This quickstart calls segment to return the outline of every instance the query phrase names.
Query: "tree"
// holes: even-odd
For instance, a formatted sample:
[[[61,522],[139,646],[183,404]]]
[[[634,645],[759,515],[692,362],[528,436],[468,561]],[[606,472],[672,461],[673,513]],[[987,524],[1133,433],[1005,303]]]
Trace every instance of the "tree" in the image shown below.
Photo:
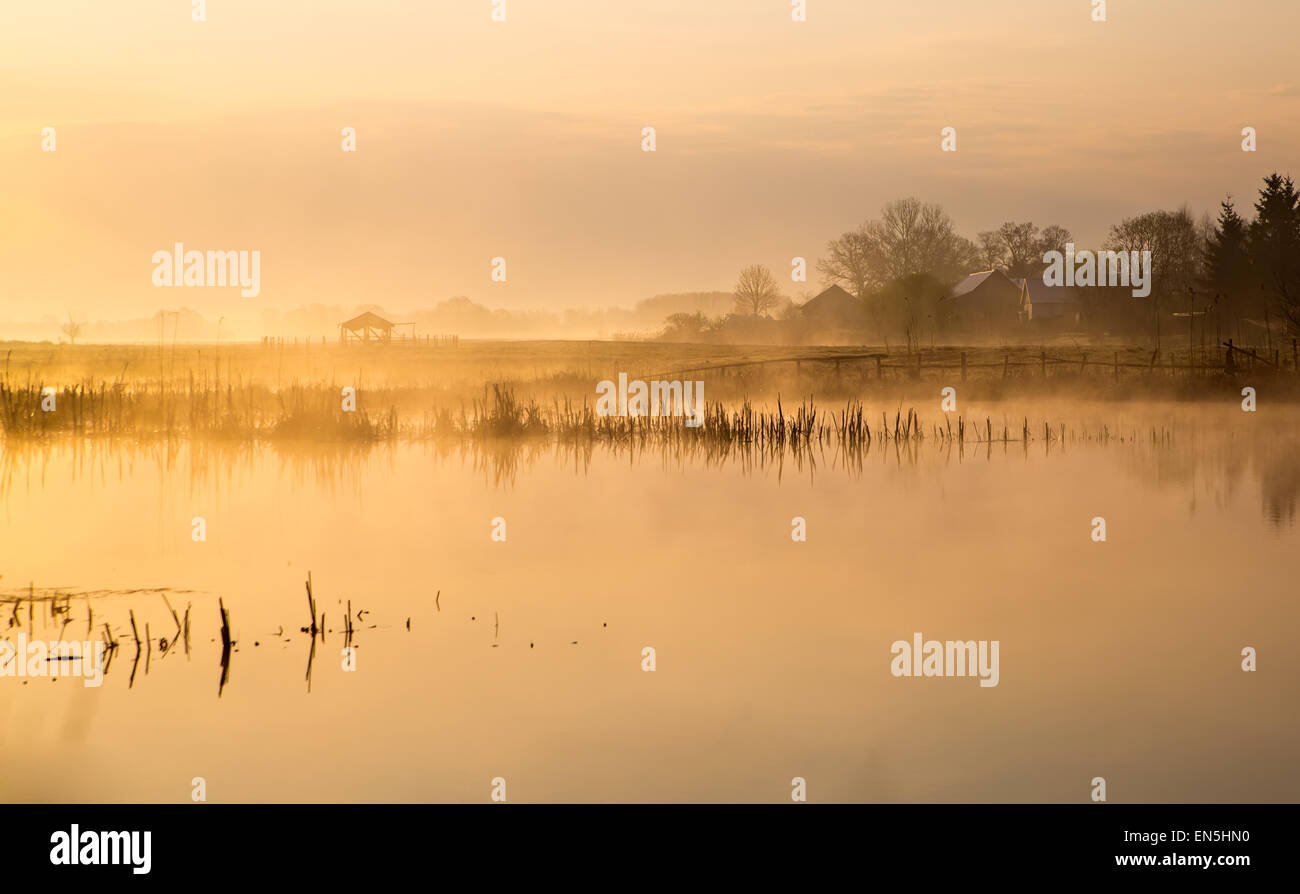
[[[1111,228],[1106,246],[1109,250],[1135,252],[1151,251],[1151,297],[1149,315],[1154,324],[1154,332],[1158,349],[1160,336],[1159,314],[1162,301],[1167,302],[1176,298],[1188,300],[1202,279],[1202,263],[1205,252],[1201,234],[1188,208],[1184,207],[1176,211],[1155,211],[1128,218]]]
[[[60,330],[68,339],[69,343],[75,344],[76,339],[80,336],[83,328],[83,324],[75,321],[71,313],[69,313],[67,322],[61,326]]]
[[[1030,222],[1020,223],[1006,222],[997,231],[980,233],[979,237],[986,260],[991,268],[1003,270],[1008,276],[1017,277],[1026,275],[1025,271],[1038,260],[1038,229]]]
[[[669,315],[665,320],[665,328],[661,336],[664,341],[690,341],[698,339],[709,328],[710,322],[703,312],[678,312]]]
[[[1107,247],[1113,250],[1130,251],[1152,251],[1153,292],[1167,296],[1182,295],[1199,282],[1204,250],[1195,220],[1186,206],[1176,211],[1154,211],[1126,219],[1111,228]]]
[[[1000,270],[1014,278],[1041,275],[1046,265],[1043,259],[1046,252],[1055,250],[1065,254],[1065,245],[1073,240],[1069,230],[1056,225],[1049,226],[1041,231],[1030,222],[1020,223],[1006,222],[998,230],[979,233],[980,256],[987,267]]]
[[[930,274],[921,273],[894,280],[881,287],[872,297],[870,304],[873,322],[882,334],[902,334],[910,353],[918,348],[926,333],[932,337],[946,328],[948,302],[944,301],[949,288]]]
[[[872,257],[870,249],[870,240],[864,224],[856,230],[844,233],[840,238],[828,242],[827,256],[819,261],[817,266],[825,284],[838,284],[860,299],[868,294],[875,281],[872,272]]]
[[[837,283],[861,297],[895,280],[927,272],[943,282],[953,282],[979,263],[980,249],[972,242],[956,233],[952,220],[940,205],[924,203],[914,197],[889,202],[883,206],[880,219],[871,221],[829,243],[827,257],[819,261],[818,268],[827,283]]]
[[[1274,309],[1280,311],[1292,325],[1300,327],[1300,197],[1291,177],[1274,173],[1266,178],[1255,207],[1257,214],[1248,231],[1248,250],[1254,272],[1269,298]]]
[[[1069,230],[1059,225],[1050,225],[1042,230],[1038,237],[1039,264],[1044,265],[1042,257],[1050,251],[1056,251],[1065,254],[1067,245],[1073,242],[1073,236]]]
[[[735,289],[736,307],[737,313],[747,313],[756,317],[777,306],[780,295],[777,283],[769,269],[762,265],[755,264],[741,269]]]
[[[1248,223],[1236,212],[1230,195],[1221,204],[1219,217],[1206,238],[1203,265],[1203,285],[1206,291],[1214,294],[1214,305],[1235,324],[1241,312],[1245,309],[1244,298],[1254,291],[1251,282]]]
[[[977,244],[980,254],[981,265],[988,269],[997,269],[1005,265],[1005,249],[999,231],[982,231],[977,236]]]
[[[952,220],[940,205],[923,203],[913,196],[885,204],[880,220],[869,223],[866,228],[879,282],[884,283],[922,273],[929,273],[941,281],[954,281],[965,273],[978,251],[970,241],[956,234]]]

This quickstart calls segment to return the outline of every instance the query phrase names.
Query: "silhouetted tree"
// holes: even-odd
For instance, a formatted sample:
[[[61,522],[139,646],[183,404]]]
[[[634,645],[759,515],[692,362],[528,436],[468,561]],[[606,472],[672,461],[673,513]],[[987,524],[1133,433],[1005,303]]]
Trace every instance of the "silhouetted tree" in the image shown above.
[[[710,327],[710,320],[701,312],[690,313],[684,312],[678,312],[668,316],[665,321],[665,329],[661,337],[667,341],[690,341],[699,338]]]
[[[825,284],[838,284],[860,299],[867,295],[875,281],[872,269],[872,255],[870,249],[870,240],[865,223],[856,230],[845,233],[840,237],[827,243],[827,256],[819,260],[817,267]]]
[[[1255,289],[1250,267],[1248,224],[1236,211],[1230,195],[1221,204],[1219,218],[1206,238],[1203,265],[1204,276],[1203,285],[1205,290],[1212,295],[1211,306],[1229,322],[1229,331],[1235,333],[1238,319],[1245,307],[1244,301]]]
[[[758,316],[778,305],[780,296],[779,288],[775,279],[769,269],[762,265],[751,265],[741,270],[735,290],[737,312]]]
[[[67,322],[61,326],[61,331],[68,339],[69,343],[75,344],[76,339],[80,336],[83,329],[83,324],[75,321],[70,312]]]
[[[1256,218],[1248,227],[1249,253],[1254,271],[1268,298],[1268,305],[1281,312],[1292,325],[1300,327],[1300,198],[1291,177],[1274,173],[1266,178],[1255,206]]]
[[[1065,245],[1073,240],[1069,231],[1057,225],[1049,226],[1041,231],[1030,222],[1020,223],[1006,222],[998,230],[981,232],[978,237],[982,261],[987,268],[997,269],[1014,278],[1041,275],[1046,265],[1043,259],[1046,252],[1054,250],[1065,253]]]
[[[1065,254],[1067,244],[1074,242],[1070,230],[1058,225],[1050,225],[1042,230],[1038,238],[1038,263],[1043,265],[1042,256],[1051,251],[1056,251]]]
[[[943,332],[947,325],[947,304],[944,299],[948,292],[948,287],[930,274],[922,273],[890,281],[875,292],[868,302],[869,318],[880,335],[901,335],[906,341],[910,352],[918,347],[926,336]]]
[[[871,221],[829,243],[826,257],[819,261],[818,268],[827,283],[837,283],[861,297],[895,280],[926,272],[942,282],[952,282],[979,264],[980,250],[969,240],[956,233],[951,219],[939,204],[925,204],[912,196],[887,203],[883,208],[880,219]]]
[[[1151,251],[1151,295],[1140,305],[1131,305],[1138,316],[1146,316],[1159,345],[1161,305],[1181,307],[1200,282],[1204,248],[1201,234],[1189,209],[1185,206],[1177,211],[1155,211],[1128,218],[1111,228],[1106,247],[1112,251]],[[1109,294],[1116,296],[1127,294],[1124,290],[1110,290]]]

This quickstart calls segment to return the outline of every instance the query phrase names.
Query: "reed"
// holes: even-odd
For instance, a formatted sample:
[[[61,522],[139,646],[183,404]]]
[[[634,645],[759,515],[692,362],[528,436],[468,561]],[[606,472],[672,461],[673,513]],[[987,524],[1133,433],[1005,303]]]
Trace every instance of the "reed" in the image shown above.
[[[130,439],[142,443],[183,441],[221,444],[334,445],[363,446],[399,442],[443,442],[597,444],[667,447],[706,446],[713,450],[748,449],[794,451],[827,444],[851,450],[869,449],[873,443],[908,443],[925,440],[956,443],[1029,442],[1057,440],[1049,420],[1032,423],[1026,415],[1017,429],[1005,424],[999,435],[987,416],[982,426],[956,414],[944,414],[940,423],[926,423],[915,408],[894,404],[892,420],[881,410],[877,426],[865,400],[849,397],[832,410],[823,409],[814,391],[790,407],[778,390],[771,404],[759,404],[745,396],[732,400],[709,400],[702,409],[703,425],[691,428],[681,416],[598,416],[592,396],[552,395],[548,403],[519,393],[513,383],[499,382],[482,388],[480,395],[455,407],[440,402],[444,393],[434,386],[358,388],[356,410],[344,410],[337,384],[291,382],[279,388],[190,372],[187,377],[84,382],[53,393],[55,411],[41,409],[47,397],[38,378],[15,384],[7,375],[0,382],[0,431],[8,445],[57,439]]]

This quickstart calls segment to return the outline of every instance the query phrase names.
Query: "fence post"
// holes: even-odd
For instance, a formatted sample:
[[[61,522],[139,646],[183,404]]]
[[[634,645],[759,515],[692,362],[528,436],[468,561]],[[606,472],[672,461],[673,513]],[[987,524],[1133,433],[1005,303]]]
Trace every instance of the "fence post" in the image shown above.
[[[960,355],[961,367],[961,381],[966,381],[967,375],[967,355],[965,351],[962,351]],[[1293,348],[1294,346],[1294,339],[1293,341]]]
[[[883,372],[882,359],[879,355],[875,358],[876,362],[877,379],[882,381],[883,377]]]
[[[1043,350],[1040,355],[1041,367],[1041,372],[1043,377],[1046,378],[1046,354]]]
[[[1114,352],[1114,378],[1117,382],[1119,378],[1120,369],[1118,356],[1118,352]]]

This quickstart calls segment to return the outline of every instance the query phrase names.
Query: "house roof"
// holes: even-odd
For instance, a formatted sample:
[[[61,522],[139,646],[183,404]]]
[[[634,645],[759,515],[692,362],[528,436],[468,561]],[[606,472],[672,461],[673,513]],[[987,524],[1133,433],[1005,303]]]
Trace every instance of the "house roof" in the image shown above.
[[[999,271],[995,270],[989,270],[968,275],[954,286],[949,294],[949,298],[957,298],[972,292],[981,286],[992,277],[998,278],[1010,285],[1016,284]]]
[[[861,305],[859,301],[839,285],[832,285],[822,292],[802,305],[801,311],[806,314],[829,315],[835,315],[856,314],[861,312]]]
[[[1074,289],[1065,285],[1051,286],[1044,283],[1041,277],[1028,277],[1022,289],[1022,304],[1079,304],[1079,297]]]
[[[395,324],[373,313],[367,311],[355,317],[340,324],[343,327],[348,329],[375,328],[392,328]]]

